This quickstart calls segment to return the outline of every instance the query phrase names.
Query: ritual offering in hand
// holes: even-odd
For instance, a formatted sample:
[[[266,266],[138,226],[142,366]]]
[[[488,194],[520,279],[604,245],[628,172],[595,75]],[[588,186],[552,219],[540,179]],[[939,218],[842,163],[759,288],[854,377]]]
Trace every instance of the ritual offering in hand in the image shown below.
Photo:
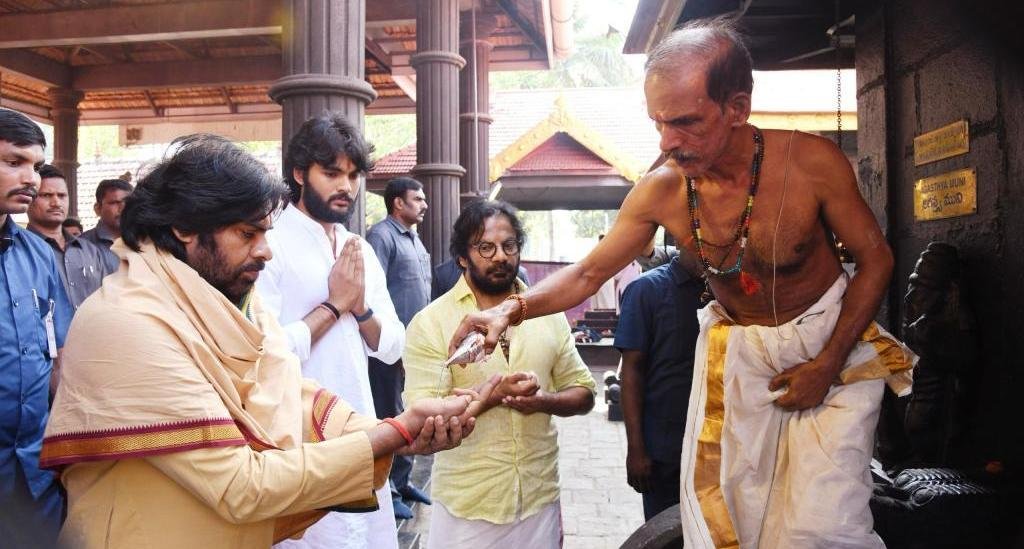
[[[474,331],[464,338],[453,354],[442,366],[446,367],[456,363],[462,365],[480,361],[484,358],[484,343],[485,339],[483,334]]]

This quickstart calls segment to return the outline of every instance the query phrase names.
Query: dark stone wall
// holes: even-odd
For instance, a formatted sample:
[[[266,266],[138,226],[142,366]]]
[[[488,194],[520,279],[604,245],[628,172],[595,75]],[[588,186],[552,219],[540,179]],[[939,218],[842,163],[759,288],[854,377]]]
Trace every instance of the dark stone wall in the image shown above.
[[[880,314],[880,320],[897,332],[908,278],[921,251],[931,241],[945,241],[960,248],[965,269],[967,298],[978,319],[982,358],[978,365],[977,407],[973,413],[970,454],[978,463],[997,459],[1024,465],[1024,429],[1020,428],[1021,377],[1024,366],[1024,188],[1024,70],[1021,59],[993,29],[992,21],[979,16],[968,4],[954,1],[897,0],[861,3],[856,16],[856,60],[858,95],[858,176],[863,194],[885,231],[896,256],[896,267],[887,305]],[[913,184],[918,179],[970,166],[977,169],[977,214],[935,221],[915,221],[913,214]],[[916,167],[913,162],[913,137],[965,118],[970,124],[970,153]]]

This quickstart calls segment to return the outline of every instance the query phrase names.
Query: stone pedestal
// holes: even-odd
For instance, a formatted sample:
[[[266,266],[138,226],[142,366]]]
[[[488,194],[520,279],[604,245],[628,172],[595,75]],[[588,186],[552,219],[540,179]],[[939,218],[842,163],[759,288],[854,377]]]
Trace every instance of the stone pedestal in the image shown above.
[[[464,58],[458,54],[459,28],[458,0],[419,0],[417,4],[417,52],[409,59],[417,74],[417,164],[411,172],[422,183],[431,208],[417,230],[435,266],[451,257],[448,249],[453,222],[459,214],[460,179],[466,171],[459,163],[458,99],[459,70],[466,64]]]
[[[48,91],[51,104],[50,114],[53,122],[54,134],[52,147],[53,155],[52,164],[64,174],[68,189],[69,199],[69,205],[68,216],[78,217],[78,202],[77,171],[79,164],[77,159],[79,118],[81,114],[78,106],[85,94],[76,90],[64,88],[55,88]]]
[[[361,130],[364,125],[365,106],[376,98],[376,92],[365,80],[364,67],[365,45],[365,0],[286,0],[284,4],[283,65],[285,75],[270,87],[269,96],[282,105],[282,152],[286,153],[290,138],[306,120],[327,110],[341,112]],[[358,234],[365,234],[365,181],[361,179],[360,189],[352,207],[353,212],[348,229]]]

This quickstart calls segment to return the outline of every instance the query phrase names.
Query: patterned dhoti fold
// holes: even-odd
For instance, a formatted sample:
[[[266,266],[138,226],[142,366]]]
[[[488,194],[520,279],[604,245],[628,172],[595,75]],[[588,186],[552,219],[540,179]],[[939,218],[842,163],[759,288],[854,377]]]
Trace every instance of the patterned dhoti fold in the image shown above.
[[[688,549],[733,547],[744,548],[827,548],[832,549],[885,547],[873,529],[869,503],[872,487],[869,467],[883,391],[886,384],[900,396],[910,393],[915,354],[873,322],[855,345],[841,373],[839,383],[831,387],[821,406],[798,412],[786,412],[773,403],[779,395],[768,390],[770,380],[780,372],[816,358],[830,338],[839,315],[849,278],[843,273],[819,301],[795,319],[777,327],[736,325],[716,301],[698,312],[701,331],[696,350],[695,367],[682,452],[681,509],[685,544]]]

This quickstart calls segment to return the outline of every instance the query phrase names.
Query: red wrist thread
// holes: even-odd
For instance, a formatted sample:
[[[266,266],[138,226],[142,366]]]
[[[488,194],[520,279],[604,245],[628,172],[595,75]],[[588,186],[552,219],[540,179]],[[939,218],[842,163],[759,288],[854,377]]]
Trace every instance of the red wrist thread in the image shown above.
[[[395,428],[406,442],[410,446],[414,444],[414,439],[409,432],[405,426],[400,423],[397,419],[393,418],[385,418],[381,421],[390,425]]]

